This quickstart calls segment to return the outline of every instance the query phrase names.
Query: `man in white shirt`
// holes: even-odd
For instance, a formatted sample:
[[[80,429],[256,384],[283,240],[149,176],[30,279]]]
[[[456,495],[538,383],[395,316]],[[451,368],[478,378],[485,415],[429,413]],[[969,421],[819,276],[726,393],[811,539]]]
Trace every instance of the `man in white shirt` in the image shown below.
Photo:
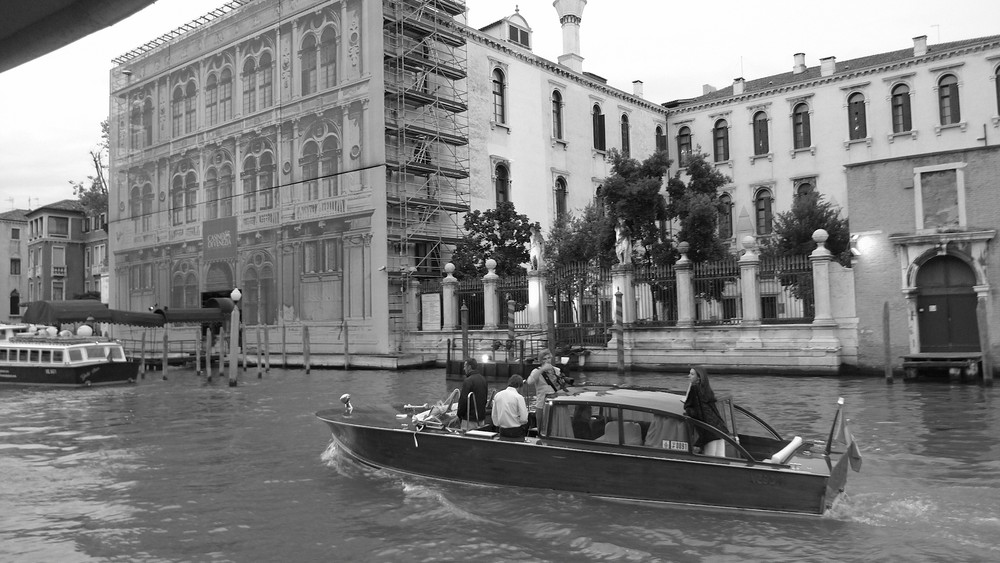
[[[523,378],[516,374],[509,378],[507,387],[493,396],[492,422],[498,427],[501,439],[511,441],[523,441],[526,434],[526,428],[528,420],[528,414],[524,397],[520,394],[519,389],[523,383]]]

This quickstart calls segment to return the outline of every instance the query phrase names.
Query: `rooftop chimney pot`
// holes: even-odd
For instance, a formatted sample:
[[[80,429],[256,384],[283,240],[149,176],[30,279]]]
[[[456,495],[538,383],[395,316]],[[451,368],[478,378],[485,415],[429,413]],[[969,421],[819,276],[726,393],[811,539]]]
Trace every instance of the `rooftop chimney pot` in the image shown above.
[[[793,67],[793,74],[800,74],[806,70],[805,59],[805,53],[797,53],[793,55],[794,62]]]
[[[915,37],[913,38],[914,46],[914,57],[922,56],[926,54],[928,49],[927,46],[927,38],[926,34],[921,36]]]
[[[832,56],[820,59],[821,65],[821,76],[824,77],[830,76],[834,74],[836,69],[836,57]]]

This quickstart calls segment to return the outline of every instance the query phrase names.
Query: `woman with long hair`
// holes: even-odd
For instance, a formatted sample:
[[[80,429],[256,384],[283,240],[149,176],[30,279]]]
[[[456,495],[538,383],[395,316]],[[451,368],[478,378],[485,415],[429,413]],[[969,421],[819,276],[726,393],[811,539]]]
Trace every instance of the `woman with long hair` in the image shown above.
[[[730,433],[716,405],[716,398],[710,384],[707,370],[702,366],[696,366],[689,371],[689,388],[684,402],[685,414],[690,417],[705,423],[724,433]],[[707,432],[703,429],[698,428],[698,437],[694,445],[701,448],[701,454],[719,457],[725,457],[725,440],[715,433]]]

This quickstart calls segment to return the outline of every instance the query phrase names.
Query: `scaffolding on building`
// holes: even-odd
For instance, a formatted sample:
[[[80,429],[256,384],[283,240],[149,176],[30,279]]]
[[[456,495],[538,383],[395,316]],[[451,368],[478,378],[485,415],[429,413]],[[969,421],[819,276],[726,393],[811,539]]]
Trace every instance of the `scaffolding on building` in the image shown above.
[[[440,277],[444,246],[456,244],[462,235],[464,215],[470,208],[466,39],[457,28],[454,17],[465,12],[464,0],[383,0],[385,103],[385,139],[387,174],[387,222],[390,253],[388,268],[390,274],[405,277]]]

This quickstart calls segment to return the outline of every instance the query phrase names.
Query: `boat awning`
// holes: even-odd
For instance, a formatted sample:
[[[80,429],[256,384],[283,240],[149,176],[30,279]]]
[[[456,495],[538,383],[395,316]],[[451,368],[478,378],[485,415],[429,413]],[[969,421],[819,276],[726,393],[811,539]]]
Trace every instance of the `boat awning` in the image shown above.
[[[206,307],[204,308],[179,308],[175,309],[169,308],[155,310],[154,313],[158,316],[166,323],[220,323],[227,320],[226,314],[222,308],[216,307]]]
[[[162,316],[149,312],[140,312],[109,309],[104,303],[91,299],[83,300],[47,301],[36,301],[28,303],[25,312],[22,316],[21,322],[40,325],[57,326],[67,323],[87,322],[91,318],[94,322],[151,327],[162,326],[164,321]]]

